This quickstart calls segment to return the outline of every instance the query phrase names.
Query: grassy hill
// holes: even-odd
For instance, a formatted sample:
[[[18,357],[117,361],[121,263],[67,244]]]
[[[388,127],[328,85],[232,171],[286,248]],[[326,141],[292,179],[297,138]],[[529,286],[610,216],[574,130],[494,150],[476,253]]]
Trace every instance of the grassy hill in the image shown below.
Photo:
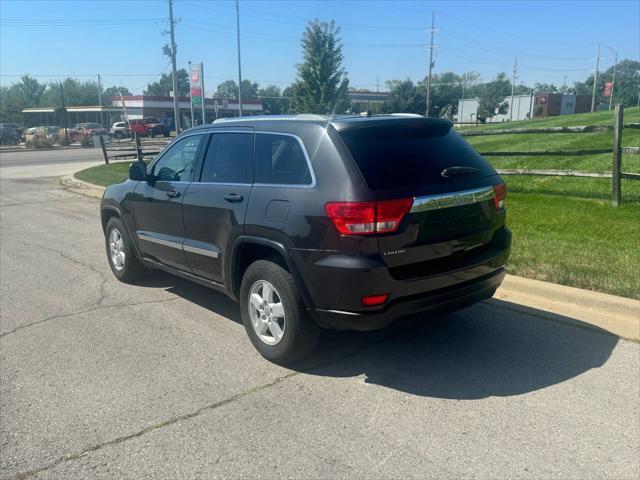
[[[640,181],[622,180],[623,205],[616,208],[611,205],[611,179],[505,176],[508,187],[508,224],[514,233],[512,257],[507,270],[518,275],[636,298],[640,297]],[[508,152],[582,150],[613,148],[613,132],[594,133],[508,134],[464,137],[480,152]],[[579,156],[548,155],[542,156],[496,156],[485,154],[495,168],[550,169],[565,169],[602,172],[612,170],[612,154],[599,154]],[[468,127],[462,130],[483,131],[501,129],[596,125],[613,125],[613,111],[569,115],[533,120]],[[640,173],[640,155],[623,154],[622,165],[623,171]],[[625,128],[623,132],[623,146],[640,146],[640,129]],[[624,124],[640,123],[640,108],[630,108],[625,111]]]

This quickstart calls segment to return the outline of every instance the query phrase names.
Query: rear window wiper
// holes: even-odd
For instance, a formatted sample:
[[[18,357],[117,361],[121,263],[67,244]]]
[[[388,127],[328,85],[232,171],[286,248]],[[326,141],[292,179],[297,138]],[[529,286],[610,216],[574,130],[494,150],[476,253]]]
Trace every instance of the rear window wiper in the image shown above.
[[[479,172],[479,168],[464,166],[452,166],[444,169],[440,174],[443,178],[448,178],[459,175],[471,174]]]

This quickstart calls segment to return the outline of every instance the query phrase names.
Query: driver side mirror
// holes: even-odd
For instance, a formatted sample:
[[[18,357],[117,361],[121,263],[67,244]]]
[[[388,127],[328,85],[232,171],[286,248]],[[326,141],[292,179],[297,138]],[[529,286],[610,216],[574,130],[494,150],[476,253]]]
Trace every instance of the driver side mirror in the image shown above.
[[[141,161],[136,161],[130,165],[129,170],[129,179],[136,181],[143,181],[147,180],[147,166],[145,162]]]

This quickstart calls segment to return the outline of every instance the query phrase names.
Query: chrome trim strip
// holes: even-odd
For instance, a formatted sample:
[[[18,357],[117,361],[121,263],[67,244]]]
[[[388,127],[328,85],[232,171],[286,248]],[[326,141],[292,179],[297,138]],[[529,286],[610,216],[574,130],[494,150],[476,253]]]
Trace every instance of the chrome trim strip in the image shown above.
[[[419,197],[414,198],[413,204],[410,212],[414,213],[447,208],[476,203],[492,199],[496,195],[492,186],[480,188],[456,192]]]
[[[161,245],[182,250],[183,249],[182,244],[159,238],[148,234],[143,232],[136,232],[139,239],[147,241]]]
[[[213,258],[218,258],[219,253],[216,251],[203,249],[189,245],[183,244],[182,247],[184,251],[210,257]]]
[[[292,137],[297,141],[304,155],[311,177],[311,184],[274,184],[254,183],[253,186],[283,187],[288,188],[292,187],[297,188],[312,188],[316,186],[316,177],[308,154],[304,144],[301,139],[301,138],[294,134],[282,132],[262,131],[255,131],[256,135],[262,134],[265,135],[278,135]]]
[[[362,316],[362,314],[354,312],[345,311],[337,310],[323,309],[315,308],[316,311],[329,313],[345,315],[356,316]]]

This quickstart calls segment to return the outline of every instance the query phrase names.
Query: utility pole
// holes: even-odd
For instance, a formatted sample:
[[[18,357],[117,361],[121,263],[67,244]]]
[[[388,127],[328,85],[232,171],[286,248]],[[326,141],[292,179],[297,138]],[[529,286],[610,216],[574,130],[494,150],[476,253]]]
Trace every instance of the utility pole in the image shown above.
[[[236,8],[236,15],[237,37],[237,45],[238,67],[238,89],[239,111],[239,117],[242,117],[242,96],[241,87],[242,83],[241,64],[240,32],[239,7],[239,0],[235,0]]]
[[[598,76],[599,65],[600,55],[600,45],[599,43],[597,47],[596,58],[596,64],[594,77],[594,81],[592,95],[591,112],[595,112],[596,100],[596,92]]]
[[[176,135],[181,131],[178,98],[177,68],[176,65],[176,48],[174,27],[173,8],[173,0],[168,0],[169,6],[170,39],[171,44],[170,49],[172,64],[172,74],[173,96]]]
[[[376,79],[376,93],[379,93],[379,76],[377,76]]]
[[[513,106],[514,98],[515,86],[517,75],[517,57],[514,62],[513,74],[511,90],[511,101],[509,107],[510,121],[512,121],[513,113]]]
[[[191,127],[195,126],[194,125],[194,114],[193,103],[191,93],[191,87],[189,96],[190,102],[190,109],[191,123]],[[192,73],[191,66],[191,61],[188,61],[188,70],[190,85],[191,83],[191,77]]]
[[[566,93],[566,85],[567,75],[564,75],[563,78],[563,88],[562,93]]]
[[[460,109],[458,113],[458,123],[461,124],[463,120],[464,102],[465,96],[466,78],[466,74],[463,74],[462,87],[462,98],[460,104]]]
[[[64,127],[66,144],[68,145],[69,141],[68,136],[68,113],[67,115],[65,96],[63,84],[62,80],[60,80],[59,83],[61,95],[61,99],[62,113],[64,117]]]
[[[100,108],[100,124],[103,125],[103,121],[102,100],[102,94],[101,75],[99,74],[97,75],[98,85],[98,96]]]
[[[429,47],[430,52],[429,57],[428,76],[427,80],[426,103],[426,111],[425,116],[429,117],[430,105],[431,84],[432,78],[433,56],[433,50],[434,46],[433,42],[435,29],[435,12],[432,12],[432,20],[430,32],[430,43]]]
[[[609,110],[613,109],[612,108],[612,103],[614,94],[615,84],[616,71],[617,67],[618,55],[619,54],[615,53],[615,60],[613,73],[612,80],[612,86],[610,94],[609,106]]]

